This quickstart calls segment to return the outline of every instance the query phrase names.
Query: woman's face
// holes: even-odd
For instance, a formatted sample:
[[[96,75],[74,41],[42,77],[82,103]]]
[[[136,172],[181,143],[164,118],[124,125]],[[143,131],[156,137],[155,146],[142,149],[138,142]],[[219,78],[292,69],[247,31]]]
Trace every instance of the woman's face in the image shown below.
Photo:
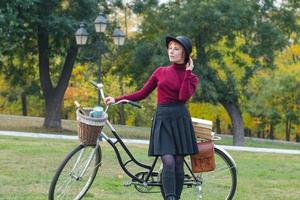
[[[185,55],[184,48],[178,43],[174,41],[172,41],[169,43],[168,52],[170,62],[179,64],[183,64],[184,62]]]

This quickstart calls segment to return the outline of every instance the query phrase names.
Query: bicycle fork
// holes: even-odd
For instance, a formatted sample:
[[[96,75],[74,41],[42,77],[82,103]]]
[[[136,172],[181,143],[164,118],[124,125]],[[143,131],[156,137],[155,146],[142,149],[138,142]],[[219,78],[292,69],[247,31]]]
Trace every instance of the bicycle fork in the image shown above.
[[[85,148],[81,150],[80,154],[77,159],[72,169],[69,174],[71,177],[75,178],[76,181],[81,180],[85,173],[88,167],[92,161],[95,155],[98,148],[98,143],[97,141],[95,148],[94,148],[92,153],[90,154],[84,167],[82,171],[77,173],[77,174],[80,173],[79,176],[76,176],[76,172],[74,172],[78,165],[80,165],[82,161],[82,158],[86,149]],[[99,166],[101,163],[100,161]]]

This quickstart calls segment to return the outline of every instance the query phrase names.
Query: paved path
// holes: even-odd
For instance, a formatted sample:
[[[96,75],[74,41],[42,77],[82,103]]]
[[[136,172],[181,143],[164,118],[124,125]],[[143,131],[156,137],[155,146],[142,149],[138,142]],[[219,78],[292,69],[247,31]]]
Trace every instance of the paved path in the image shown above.
[[[271,148],[265,148],[247,147],[233,146],[221,145],[217,145],[227,150],[239,151],[256,152],[270,153],[287,154],[291,154],[300,155],[300,150],[277,149]],[[58,139],[77,140],[78,138],[77,136],[61,135],[54,134],[36,133],[21,132],[11,131],[0,131],[0,135],[13,136],[31,137],[36,138],[43,138]],[[149,141],[147,140],[126,139],[125,139],[122,140],[126,143],[141,144],[149,144]]]

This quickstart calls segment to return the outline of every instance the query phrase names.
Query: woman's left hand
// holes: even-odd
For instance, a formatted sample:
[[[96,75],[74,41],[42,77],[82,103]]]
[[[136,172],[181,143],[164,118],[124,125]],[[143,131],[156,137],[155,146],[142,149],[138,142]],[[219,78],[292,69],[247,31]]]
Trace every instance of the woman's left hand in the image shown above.
[[[106,105],[108,105],[114,103],[115,103],[115,98],[108,96],[110,97],[106,97],[104,101]]]
[[[193,61],[190,56],[189,61],[186,65],[186,70],[193,70],[194,66]]]

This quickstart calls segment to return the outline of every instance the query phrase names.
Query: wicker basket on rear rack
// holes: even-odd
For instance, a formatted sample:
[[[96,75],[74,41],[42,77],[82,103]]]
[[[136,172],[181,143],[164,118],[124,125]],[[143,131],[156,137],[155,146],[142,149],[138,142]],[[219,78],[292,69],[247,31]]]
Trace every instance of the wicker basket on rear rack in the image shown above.
[[[106,113],[103,114],[100,118],[96,118],[85,115],[79,112],[78,108],[76,111],[76,116],[78,127],[78,137],[80,142],[85,145],[95,145],[99,136],[108,117]],[[92,109],[90,108],[84,108],[85,113],[89,113]]]

